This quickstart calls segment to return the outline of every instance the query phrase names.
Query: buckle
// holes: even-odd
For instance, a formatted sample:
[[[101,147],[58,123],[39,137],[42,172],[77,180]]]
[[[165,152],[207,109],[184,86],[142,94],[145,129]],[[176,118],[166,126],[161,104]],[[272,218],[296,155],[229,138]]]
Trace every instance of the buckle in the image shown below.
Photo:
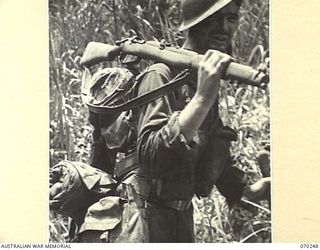
[[[172,208],[176,210],[181,211],[187,210],[190,206],[192,201],[192,198],[191,198],[187,200],[181,200],[167,201],[163,203],[168,207]]]

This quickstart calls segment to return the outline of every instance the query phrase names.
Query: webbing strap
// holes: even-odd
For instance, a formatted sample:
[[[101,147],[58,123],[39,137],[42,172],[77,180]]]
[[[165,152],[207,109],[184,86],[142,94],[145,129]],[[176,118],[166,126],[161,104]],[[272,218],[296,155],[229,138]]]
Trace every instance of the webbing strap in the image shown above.
[[[174,209],[179,211],[183,211],[189,208],[192,202],[192,197],[191,199],[185,200],[180,200],[168,201],[164,202],[164,206],[165,204],[166,206]]]
[[[160,97],[164,96],[178,88],[186,84],[187,84],[188,77],[190,74],[190,69],[189,71],[188,69],[183,71],[165,85],[155,89],[140,96],[138,96],[123,104],[122,104],[115,106],[100,106],[87,103],[87,104],[91,111],[100,114],[114,113],[121,112],[132,109],[145,104]]]

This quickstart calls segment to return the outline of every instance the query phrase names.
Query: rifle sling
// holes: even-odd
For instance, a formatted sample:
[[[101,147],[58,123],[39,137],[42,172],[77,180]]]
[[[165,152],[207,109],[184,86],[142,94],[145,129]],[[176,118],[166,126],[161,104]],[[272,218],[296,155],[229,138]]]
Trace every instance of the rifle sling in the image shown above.
[[[140,96],[138,96],[132,99],[125,103],[115,106],[100,106],[87,103],[87,104],[92,111],[99,114],[118,113],[135,108],[150,102],[160,97],[164,96],[187,83],[188,76],[190,75],[190,71],[188,70],[184,70],[173,79],[170,81],[165,85],[155,89]]]

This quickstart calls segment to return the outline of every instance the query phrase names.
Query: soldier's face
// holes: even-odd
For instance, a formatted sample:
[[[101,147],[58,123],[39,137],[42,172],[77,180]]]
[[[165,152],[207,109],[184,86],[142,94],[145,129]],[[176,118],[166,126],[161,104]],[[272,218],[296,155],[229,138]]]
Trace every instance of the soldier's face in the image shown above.
[[[208,49],[213,49],[218,50],[222,52],[226,52],[231,42],[234,33],[237,28],[238,24],[239,16],[239,6],[233,2],[232,2],[217,12],[207,18],[192,28],[191,27],[191,32],[196,36],[199,47],[198,50],[204,54]]]

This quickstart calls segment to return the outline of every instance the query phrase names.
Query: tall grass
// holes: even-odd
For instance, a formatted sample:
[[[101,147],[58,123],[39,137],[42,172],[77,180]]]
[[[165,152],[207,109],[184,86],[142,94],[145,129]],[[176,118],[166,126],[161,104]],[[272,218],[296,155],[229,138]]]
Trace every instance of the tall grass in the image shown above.
[[[98,41],[112,44],[122,37],[137,35],[145,39],[161,41],[163,39],[174,45],[181,45],[184,41],[183,36],[178,30],[181,13],[179,0],[66,0],[49,0],[50,72],[50,166],[62,159],[76,160],[86,162],[90,148],[89,140],[91,129],[87,121],[87,111],[81,100],[80,92],[81,72],[79,65],[80,58],[86,45],[90,41]],[[231,149],[238,167],[245,170],[252,182],[261,177],[261,172],[257,164],[256,157],[257,152],[266,148],[270,147],[269,98],[269,92],[248,86],[234,86],[226,82],[221,91],[220,110],[222,118],[226,124],[236,129],[238,133],[238,141],[233,144]],[[197,242],[271,242],[271,219],[270,208],[267,202],[262,202],[258,204],[248,204],[229,209],[221,195],[215,189],[208,198],[199,200],[195,198],[193,202],[195,209],[195,229]],[[241,15],[239,28],[235,35],[233,46],[234,55],[238,61],[256,66],[268,57],[269,41],[269,0],[245,0],[241,9]],[[69,241],[65,228],[69,227],[69,220],[51,214],[50,221],[50,241],[55,242]]]

